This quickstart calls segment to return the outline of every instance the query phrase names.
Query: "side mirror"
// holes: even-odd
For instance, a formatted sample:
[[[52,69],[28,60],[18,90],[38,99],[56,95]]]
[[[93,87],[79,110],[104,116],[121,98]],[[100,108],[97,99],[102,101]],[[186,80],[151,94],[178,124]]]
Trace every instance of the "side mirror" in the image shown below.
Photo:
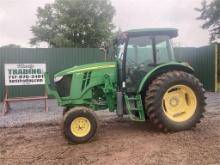
[[[117,38],[117,44],[122,44],[126,42],[128,38],[128,37],[127,33],[121,33]]]
[[[105,61],[107,61],[107,55],[109,50],[108,47],[105,42],[102,42],[101,47],[98,49],[103,52],[105,57]]]
[[[108,46],[107,45],[104,41],[103,43],[102,41],[101,46],[99,49],[102,51],[107,51],[108,50]]]
[[[101,47],[99,49],[102,51],[106,52],[108,55],[109,49],[109,47],[110,45],[104,42],[102,42]]]
[[[99,48],[99,50],[106,54],[107,53],[107,49],[103,48]]]

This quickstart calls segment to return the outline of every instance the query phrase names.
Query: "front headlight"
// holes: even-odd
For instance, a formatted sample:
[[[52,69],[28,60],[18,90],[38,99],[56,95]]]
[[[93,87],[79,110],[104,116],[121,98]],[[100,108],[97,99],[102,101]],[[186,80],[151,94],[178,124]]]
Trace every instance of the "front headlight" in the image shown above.
[[[54,77],[54,82],[60,82],[58,81],[62,80],[63,76],[56,76],[58,77]]]

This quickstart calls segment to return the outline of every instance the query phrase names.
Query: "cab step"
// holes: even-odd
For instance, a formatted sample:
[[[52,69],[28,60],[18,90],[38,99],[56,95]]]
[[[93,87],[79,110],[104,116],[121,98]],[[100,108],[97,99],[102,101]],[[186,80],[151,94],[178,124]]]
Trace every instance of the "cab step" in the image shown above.
[[[126,105],[129,115],[130,119],[134,121],[145,121],[145,115],[143,106],[142,102],[141,95],[129,96],[125,95],[125,99]]]

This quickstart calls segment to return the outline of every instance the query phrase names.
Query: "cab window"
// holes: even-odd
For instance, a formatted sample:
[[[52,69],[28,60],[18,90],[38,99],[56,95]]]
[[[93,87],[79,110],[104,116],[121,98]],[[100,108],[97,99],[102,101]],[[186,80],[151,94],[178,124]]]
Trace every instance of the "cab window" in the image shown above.
[[[156,47],[156,57],[157,61],[156,59],[157,64],[168,63],[166,62],[172,61],[173,57],[170,45],[170,41],[168,40],[171,39],[167,36],[157,36],[155,37]]]

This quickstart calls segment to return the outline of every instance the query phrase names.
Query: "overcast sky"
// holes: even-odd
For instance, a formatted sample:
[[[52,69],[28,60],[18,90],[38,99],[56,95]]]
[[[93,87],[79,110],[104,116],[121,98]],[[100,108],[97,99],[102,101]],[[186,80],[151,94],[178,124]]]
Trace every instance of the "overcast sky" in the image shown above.
[[[126,30],[135,28],[158,27],[174,27],[179,29],[179,35],[175,42],[182,46],[202,46],[208,44],[208,31],[201,29],[202,22],[195,19],[199,16],[199,13],[194,10],[194,8],[199,7],[202,0],[111,0],[113,5],[116,9],[116,14],[113,21],[116,26],[121,28],[122,30]],[[36,11],[38,6],[44,6],[44,4],[53,2],[55,0],[0,0],[0,46],[3,45],[12,43],[20,45],[23,47],[30,47],[29,40],[32,36],[30,29],[32,25],[36,22]]]

